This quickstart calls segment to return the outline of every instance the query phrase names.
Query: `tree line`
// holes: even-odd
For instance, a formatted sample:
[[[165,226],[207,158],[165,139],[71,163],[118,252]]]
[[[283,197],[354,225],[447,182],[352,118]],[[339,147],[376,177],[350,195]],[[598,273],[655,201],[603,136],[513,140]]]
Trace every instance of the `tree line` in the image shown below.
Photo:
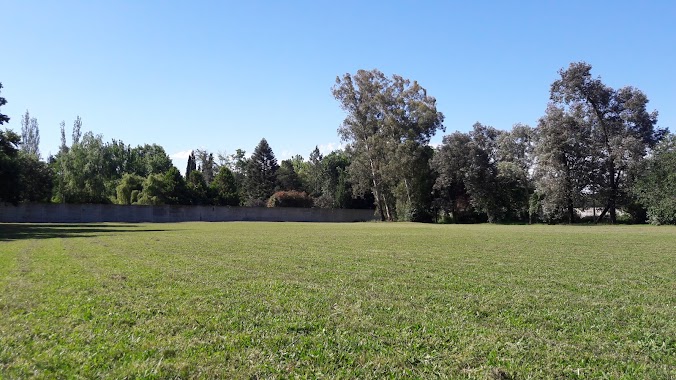
[[[334,151],[324,157],[316,146],[306,161],[299,155],[279,163],[266,139],[262,139],[249,157],[241,148],[231,155],[217,154],[198,149],[190,153],[184,176],[174,165],[162,146],[155,144],[147,144],[133,147],[120,140],[104,141],[102,136],[89,132],[82,133],[83,122],[78,116],[73,123],[70,144],[67,143],[65,122],[61,122],[61,142],[58,153],[43,161],[39,151],[39,124],[27,110],[21,121],[22,131],[21,136],[10,130],[0,131],[0,201],[14,203],[29,202],[78,203],[104,203],[150,205],[199,205],[350,208],[371,208],[373,203],[369,196],[353,196],[352,186],[346,175],[346,169],[350,163],[349,157],[342,151]],[[2,115],[1,123],[9,122],[7,115]],[[7,102],[3,97],[0,106]]]
[[[657,111],[647,111],[648,97],[635,87],[611,88],[592,75],[589,63],[577,62],[559,71],[559,78],[551,84],[549,105],[535,127],[519,124],[503,131],[477,122],[468,133],[455,132],[445,136],[438,147],[430,147],[430,139],[439,131],[445,131],[443,114],[436,109],[436,99],[417,83],[396,75],[388,77],[378,70],[363,70],[337,78],[331,92],[347,115],[337,131],[346,147],[323,156],[316,147],[306,160],[300,155],[278,162],[268,142],[263,138],[249,157],[241,148],[229,156],[197,149],[190,154],[184,176],[175,168],[163,148],[155,144],[132,147],[118,140],[107,142],[91,132],[82,133],[82,120],[78,117],[73,124],[70,146],[66,142],[65,122],[61,123],[61,145],[58,153],[41,162],[38,123],[27,111],[21,120],[21,136],[10,130],[0,131],[0,200],[7,202],[41,202],[151,204],[202,204],[283,207],[374,208],[382,220],[477,222],[575,222],[579,217],[576,209],[595,209],[594,220],[676,223],[676,138],[667,129],[657,128]],[[10,120],[0,113],[0,125]]]

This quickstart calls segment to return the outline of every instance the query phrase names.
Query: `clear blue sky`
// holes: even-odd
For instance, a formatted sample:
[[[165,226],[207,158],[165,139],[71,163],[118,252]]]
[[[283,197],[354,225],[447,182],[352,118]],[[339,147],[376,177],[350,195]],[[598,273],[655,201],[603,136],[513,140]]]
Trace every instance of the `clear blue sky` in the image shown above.
[[[438,102],[438,109],[445,114],[446,133],[469,130],[476,120],[503,130],[518,122],[535,126],[547,107],[549,86],[557,77],[557,70],[581,59],[593,65],[593,72],[611,87],[636,86],[650,97],[649,109],[660,111],[659,126],[676,130],[676,1],[517,1],[509,3],[505,1],[170,1],[23,1],[0,0],[0,81],[5,85],[1,95],[9,101],[0,111],[12,118],[7,127],[20,132],[19,118],[27,110],[39,120],[42,157],[58,150],[60,120],[66,120],[68,137],[75,116],[83,117],[83,129],[133,145],[153,142],[163,146],[181,170],[185,166],[182,153],[196,148],[232,153],[239,147],[250,153],[263,136],[267,139],[279,160],[301,153],[306,159],[316,144],[326,150],[341,143],[336,131],[344,116],[330,91],[336,76],[372,68],[418,81]],[[444,133],[439,133],[432,142],[439,142]]]

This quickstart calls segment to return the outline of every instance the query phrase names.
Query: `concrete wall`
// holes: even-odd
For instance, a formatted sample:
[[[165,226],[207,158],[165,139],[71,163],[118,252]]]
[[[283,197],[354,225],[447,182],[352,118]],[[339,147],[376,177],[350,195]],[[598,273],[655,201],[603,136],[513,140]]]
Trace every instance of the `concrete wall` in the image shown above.
[[[16,206],[0,203],[0,222],[15,223],[76,223],[99,222],[152,222],[157,223],[168,222],[207,221],[219,222],[224,221],[284,221],[307,222],[346,222],[369,221],[375,219],[373,210],[298,208],[259,208],[237,207],[197,206],[148,206],[126,205],[82,204],[20,204]]]

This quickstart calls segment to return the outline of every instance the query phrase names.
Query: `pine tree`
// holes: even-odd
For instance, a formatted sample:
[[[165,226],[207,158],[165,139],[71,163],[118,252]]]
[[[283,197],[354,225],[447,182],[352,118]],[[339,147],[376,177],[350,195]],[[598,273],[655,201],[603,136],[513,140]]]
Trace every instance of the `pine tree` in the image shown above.
[[[277,181],[276,176],[279,167],[273,152],[266,139],[262,139],[254,151],[247,164],[246,173],[245,186],[247,201],[248,205],[260,205],[265,203],[270,196],[274,193]]]

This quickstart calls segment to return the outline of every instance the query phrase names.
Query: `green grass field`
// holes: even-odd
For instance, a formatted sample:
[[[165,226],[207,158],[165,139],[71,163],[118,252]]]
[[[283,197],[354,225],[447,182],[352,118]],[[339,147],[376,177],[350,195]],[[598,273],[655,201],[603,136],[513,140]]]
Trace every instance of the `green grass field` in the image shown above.
[[[676,228],[645,226],[526,226],[390,224],[214,223],[166,224],[0,225],[0,378],[424,378],[533,379],[556,378],[676,379]]]

